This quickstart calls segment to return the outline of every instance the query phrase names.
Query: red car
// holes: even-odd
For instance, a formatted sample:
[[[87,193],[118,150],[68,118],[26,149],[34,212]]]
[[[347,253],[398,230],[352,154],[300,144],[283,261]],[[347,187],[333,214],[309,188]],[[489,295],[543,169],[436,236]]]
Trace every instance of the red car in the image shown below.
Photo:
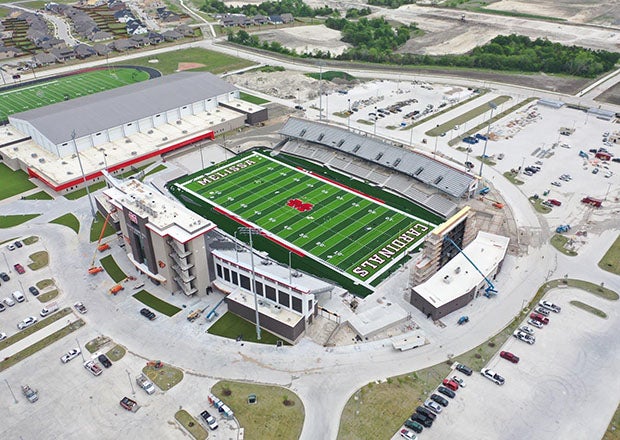
[[[549,323],[549,318],[546,317],[538,313],[533,312],[530,314],[530,318],[538,321],[545,325]]]
[[[459,387],[459,386],[454,380],[448,379],[444,379],[443,381],[443,385],[450,389],[454,391],[457,391]]]
[[[25,272],[25,271],[24,267],[20,264],[16,264],[15,263],[14,268],[18,274],[24,274]]]
[[[556,206],[561,206],[561,202],[555,199],[548,199],[547,201],[553,205]]]
[[[519,362],[520,358],[512,353],[510,352],[505,351],[501,351],[499,356],[515,364]]]

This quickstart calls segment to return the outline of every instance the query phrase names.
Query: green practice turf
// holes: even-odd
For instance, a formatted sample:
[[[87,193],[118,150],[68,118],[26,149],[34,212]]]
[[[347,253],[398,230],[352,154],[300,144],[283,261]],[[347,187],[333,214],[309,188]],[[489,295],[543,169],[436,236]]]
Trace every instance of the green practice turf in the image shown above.
[[[117,68],[115,69],[102,69],[54,79],[32,85],[4,91],[0,93],[0,122],[6,121],[9,115],[45,106],[62,101],[92,94],[149,79],[149,73],[130,68]]]
[[[144,290],[142,290],[137,293],[133,295],[134,298],[157,311],[170,317],[173,316],[181,310],[181,309],[156,297]]]
[[[261,227],[276,242],[296,249],[308,258],[312,258],[347,275],[349,279],[369,283],[396,264],[410,251],[422,243],[422,238],[433,228],[433,224],[351,190],[345,189],[334,182],[319,178],[306,171],[293,168],[259,153],[251,153],[234,162],[206,172],[193,175],[176,183],[173,189],[179,195],[184,193],[204,204],[208,204],[234,218],[241,225],[245,222]],[[296,201],[303,206],[289,206]]]
[[[27,174],[21,170],[13,171],[3,163],[0,163],[0,200],[11,197],[36,187],[28,178]],[[2,98],[0,94],[0,107],[2,104]]]

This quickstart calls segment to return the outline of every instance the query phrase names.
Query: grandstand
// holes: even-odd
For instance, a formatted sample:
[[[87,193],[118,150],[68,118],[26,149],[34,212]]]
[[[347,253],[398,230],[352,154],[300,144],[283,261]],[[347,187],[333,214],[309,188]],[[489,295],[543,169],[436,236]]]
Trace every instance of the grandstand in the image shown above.
[[[297,118],[290,118],[279,132],[287,138],[282,148],[283,152],[312,160],[399,193],[413,201],[444,217],[448,217],[456,212],[458,200],[454,201],[449,198],[458,199],[472,195],[477,185],[477,178],[453,167],[449,164],[429,157],[421,153],[399,147],[336,127]]]

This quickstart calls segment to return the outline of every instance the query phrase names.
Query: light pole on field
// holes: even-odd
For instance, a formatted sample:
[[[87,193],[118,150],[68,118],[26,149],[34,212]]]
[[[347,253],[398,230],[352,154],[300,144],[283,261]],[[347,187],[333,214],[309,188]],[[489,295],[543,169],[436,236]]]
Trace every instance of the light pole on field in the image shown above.
[[[486,152],[489,134],[490,134],[490,129],[493,115],[493,111],[497,108],[497,105],[491,101],[488,104],[491,109],[491,113],[489,119],[489,124],[487,128],[486,138],[485,141],[482,158],[480,166],[480,170],[479,174],[481,179],[482,179],[482,173],[484,162],[486,159]]]
[[[91,213],[94,219],[96,215],[91,195],[90,191],[84,171],[80,155],[77,146],[76,139],[76,133],[73,129],[71,136],[78,161],[82,176],[83,182],[85,186],[91,210]]]

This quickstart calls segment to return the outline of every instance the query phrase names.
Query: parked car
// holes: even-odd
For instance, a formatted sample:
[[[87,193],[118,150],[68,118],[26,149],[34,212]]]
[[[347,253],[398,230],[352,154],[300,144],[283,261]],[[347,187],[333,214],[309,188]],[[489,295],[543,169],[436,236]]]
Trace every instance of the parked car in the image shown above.
[[[437,389],[438,392],[450,398],[454,398],[456,394],[455,395],[454,391],[448,388],[443,386],[439,386]]]
[[[460,387],[465,387],[465,383],[463,379],[455,375],[454,377],[453,375],[451,379],[456,382],[459,386]]]
[[[79,313],[84,314],[87,312],[87,308],[84,306],[82,302],[76,302],[74,305],[74,307]]]
[[[33,316],[30,316],[21,321],[17,324],[18,329],[21,330],[25,329],[33,325],[37,322],[37,318]]]
[[[540,321],[543,324],[547,325],[549,322],[549,318],[538,313],[533,312],[530,314],[530,318],[536,320]]]
[[[24,274],[25,272],[25,271],[24,267],[20,264],[14,264],[14,268],[18,274]]]
[[[79,348],[71,350],[61,357],[61,362],[66,363],[78,356],[79,356],[81,352]]]
[[[559,201],[555,199],[551,199],[547,200],[549,203],[555,206],[561,206],[562,203]]]
[[[417,438],[417,436],[411,431],[407,429],[401,429],[400,432],[400,436],[408,440],[416,440]]]
[[[98,359],[105,368],[109,368],[112,366],[112,362],[109,359],[105,354],[102,354],[98,356]]]
[[[3,299],[3,302],[6,306],[11,307],[15,305],[15,304],[14,300],[9,297],[7,297]]]
[[[423,426],[419,423],[410,419],[407,419],[404,424],[404,426],[412,430],[417,433],[421,433],[423,430]]]
[[[449,403],[448,400],[443,397],[438,395],[439,394],[432,394],[430,397],[430,399],[439,404],[443,406],[443,407],[447,407]]]
[[[463,364],[460,364],[460,363],[456,365],[456,370],[457,370],[464,374],[468,376],[471,376],[473,372],[472,369]]]
[[[201,416],[205,422],[211,430],[214,430],[218,428],[218,424],[216,420],[209,412],[205,410],[205,411],[201,412]]]
[[[411,416],[410,420],[419,423],[426,428],[428,428],[432,427],[433,422],[434,421],[427,417],[422,414],[416,412]]]
[[[535,343],[535,338],[531,335],[519,331],[515,331],[513,334],[514,337],[518,339],[531,345]]]
[[[438,414],[441,413],[442,409],[441,405],[440,405],[436,402],[430,399],[427,399],[424,403],[424,405],[425,407],[430,409],[436,413]]]
[[[435,421],[437,416],[434,412],[427,408],[423,406],[419,406],[416,408],[416,412],[423,415],[433,421]]]
[[[467,161],[466,160],[465,165],[468,169],[470,169],[474,168],[474,164],[470,161]]]
[[[6,308],[4,304],[0,302],[0,312],[2,312],[6,310]]]
[[[544,327],[542,323],[540,321],[533,319],[529,318],[527,322],[531,325],[539,329],[541,329]]]
[[[39,291],[35,286],[30,286],[29,289],[30,293],[34,296],[40,295],[38,294],[40,293]]]
[[[21,242],[20,241],[16,241],[13,243],[15,247],[20,248],[23,246]]]
[[[540,302],[539,305],[552,311],[556,313],[560,313],[561,309],[562,308],[548,301],[544,300]]]
[[[140,314],[150,320],[154,320],[156,318],[156,314],[147,308],[143,308],[140,310]]]
[[[7,334],[2,332],[0,332],[0,341],[3,340],[7,338]]]
[[[512,353],[507,351],[501,351],[500,353],[500,357],[505,359],[515,364],[519,362],[520,358]]]
[[[534,309],[534,312],[538,313],[546,317],[548,317],[550,313],[551,312],[547,309],[543,307],[539,306]]]
[[[487,368],[481,370],[481,374],[486,378],[492,381],[498,385],[502,385],[505,383],[505,379],[501,376],[493,371],[493,370]]]
[[[17,248],[12,244],[8,244],[7,247],[8,250],[11,251],[15,250]]]
[[[444,379],[443,381],[443,385],[448,388],[454,391],[457,391],[459,387],[459,385],[454,381],[450,379]]]
[[[8,274],[4,272],[0,272],[0,277],[2,280],[3,281],[7,282],[11,279],[10,278]]]
[[[551,182],[551,185],[558,187],[561,187],[562,186],[560,182],[556,181],[552,181],[554,182]]]
[[[524,325],[519,327],[519,330],[525,333],[532,335],[534,334],[534,330],[530,327]]]
[[[597,174],[599,172],[599,168],[595,168],[592,170],[592,174]]]

